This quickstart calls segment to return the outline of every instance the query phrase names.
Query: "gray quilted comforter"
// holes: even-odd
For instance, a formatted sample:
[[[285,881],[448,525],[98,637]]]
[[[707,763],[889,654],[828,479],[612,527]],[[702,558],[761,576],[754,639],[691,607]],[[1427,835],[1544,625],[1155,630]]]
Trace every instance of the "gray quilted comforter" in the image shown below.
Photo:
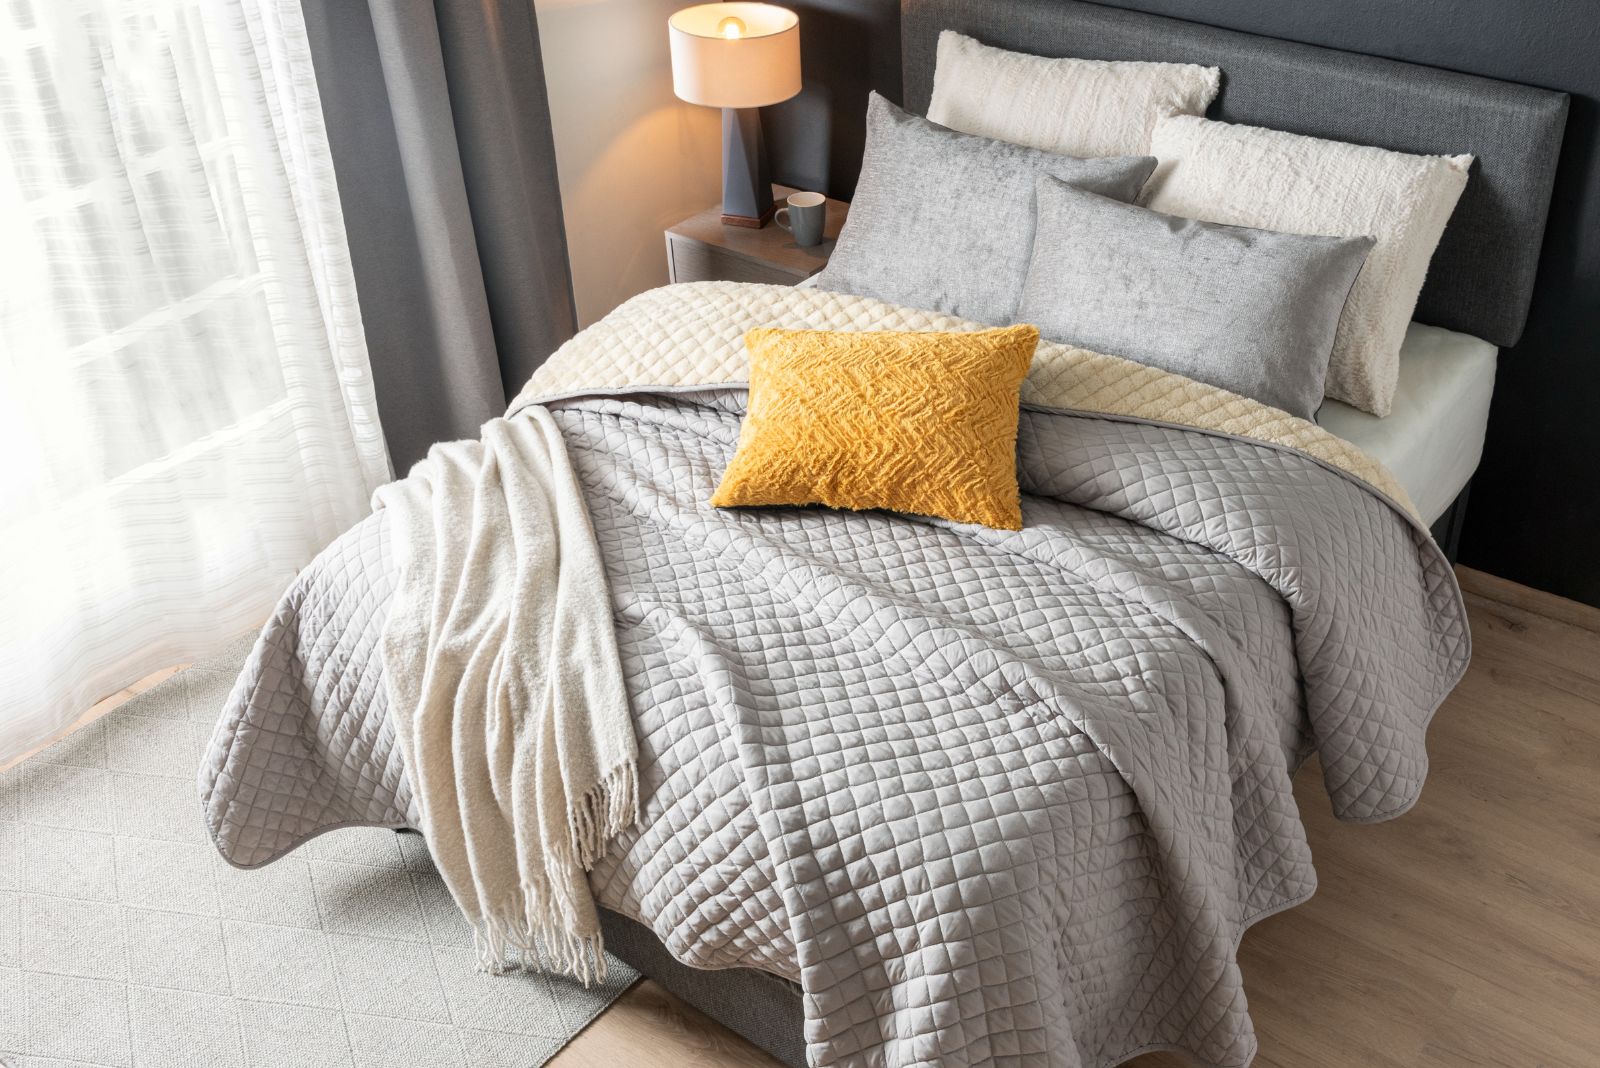
[[[1212,1066],[1247,1064],[1256,1049],[1234,953],[1249,923],[1308,898],[1316,882],[1289,781],[1300,760],[1318,752],[1336,813],[1353,821],[1382,820],[1407,810],[1423,785],[1426,722],[1465,669],[1470,643],[1453,573],[1427,534],[1367,486],[1299,453],[1211,433],[1089,415],[1025,411],[1018,440],[1025,528],[1013,534],[897,515],[800,509],[716,511],[705,504],[738,436],[742,391],[590,397],[551,405],[583,484],[611,582],[614,617],[640,744],[641,818],[591,873],[599,903],[646,923],[681,961],[705,968],[752,966],[795,980],[804,992],[809,1059],[815,1064],[1111,1066],[1145,1049],[1182,1048]],[[394,583],[379,512],[329,546],[286,593],[235,686],[200,776],[215,844],[235,865],[260,866],[331,827],[413,823],[414,805],[388,720],[376,641]]]

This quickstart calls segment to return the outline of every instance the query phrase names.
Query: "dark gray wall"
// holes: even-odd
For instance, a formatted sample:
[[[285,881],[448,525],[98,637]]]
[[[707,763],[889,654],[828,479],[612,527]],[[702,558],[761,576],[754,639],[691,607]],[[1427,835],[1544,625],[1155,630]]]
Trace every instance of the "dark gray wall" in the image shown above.
[[[874,89],[899,101],[901,77],[898,0],[784,0],[800,17],[804,90],[796,99],[763,110],[763,125],[778,182],[804,189],[819,190],[847,200],[853,194],[862,152],[867,91]]]
[[[1486,0],[1320,0],[1314,3],[1259,0],[1105,0],[1114,6],[1566,91],[1574,98],[1532,312],[1522,343],[1502,353],[1484,460],[1474,482],[1460,559],[1469,566],[1600,606],[1600,169],[1595,155],[1600,123],[1600,1],[1544,0],[1536,4]],[[808,91],[772,112],[769,121],[777,180],[846,196],[852,191],[861,148],[861,117],[869,87],[899,99],[898,4],[877,0],[800,3]]]

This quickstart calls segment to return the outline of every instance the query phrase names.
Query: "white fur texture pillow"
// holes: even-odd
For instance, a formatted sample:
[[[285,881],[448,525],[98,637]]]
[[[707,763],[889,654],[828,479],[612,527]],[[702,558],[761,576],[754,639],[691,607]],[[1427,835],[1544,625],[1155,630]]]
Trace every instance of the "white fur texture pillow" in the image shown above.
[[[1071,156],[1088,157],[1148,154],[1154,122],[1165,113],[1202,115],[1219,90],[1219,69],[1197,65],[1124,61],[1111,62],[1034,56],[988,46],[953,30],[944,30],[939,37],[934,85],[927,118],[950,128]]]
[[[1142,198],[1147,207],[1172,215],[1298,234],[1343,237],[1370,236],[1376,241],[1344,307],[1331,358],[1325,394],[1382,417],[1389,415],[1398,378],[1399,352],[1432,256],[1465,185],[1473,158],[1413,155],[1187,116],[1170,116],[1157,121],[1150,151],[1161,161]]]

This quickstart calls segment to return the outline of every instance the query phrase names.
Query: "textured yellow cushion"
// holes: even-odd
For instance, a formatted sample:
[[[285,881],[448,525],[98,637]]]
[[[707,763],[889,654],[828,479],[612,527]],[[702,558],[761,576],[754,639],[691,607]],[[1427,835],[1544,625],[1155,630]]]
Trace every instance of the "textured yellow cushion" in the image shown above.
[[[1040,335],[1032,325],[999,329],[961,333],[859,332],[753,329],[744,336],[750,356],[748,405],[737,449],[711,502],[717,506],[822,504],[845,509],[890,509],[1013,530],[1022,527],[1015,464],[1020,389]]]

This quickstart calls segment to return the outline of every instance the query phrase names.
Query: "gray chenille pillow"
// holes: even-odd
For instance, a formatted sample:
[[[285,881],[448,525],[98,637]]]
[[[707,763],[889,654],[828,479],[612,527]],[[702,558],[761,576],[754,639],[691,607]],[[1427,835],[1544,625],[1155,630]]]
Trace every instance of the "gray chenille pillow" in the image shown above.
[[[1176,217],[1098,196],[1044,176],[1037,187],[1037,233],[1016,319],[1038,326],[1043,337],[1167,370],[1255,399],[1310,420],[1321,403],[1341,311],[1374,242],[1371,238],[1303,236]]]
[[[1074,158],[947,129],[904,111],[874,92],[869,99],[864,163],[847,220],[825,270],[817,277],[820,288],[867,296],[917,308],[939,311],[989,324],[1013,323],[1033,244],[1035,181],[1045,174],[1125,203],[1135,199],[1157,162],[1151,157]]]

